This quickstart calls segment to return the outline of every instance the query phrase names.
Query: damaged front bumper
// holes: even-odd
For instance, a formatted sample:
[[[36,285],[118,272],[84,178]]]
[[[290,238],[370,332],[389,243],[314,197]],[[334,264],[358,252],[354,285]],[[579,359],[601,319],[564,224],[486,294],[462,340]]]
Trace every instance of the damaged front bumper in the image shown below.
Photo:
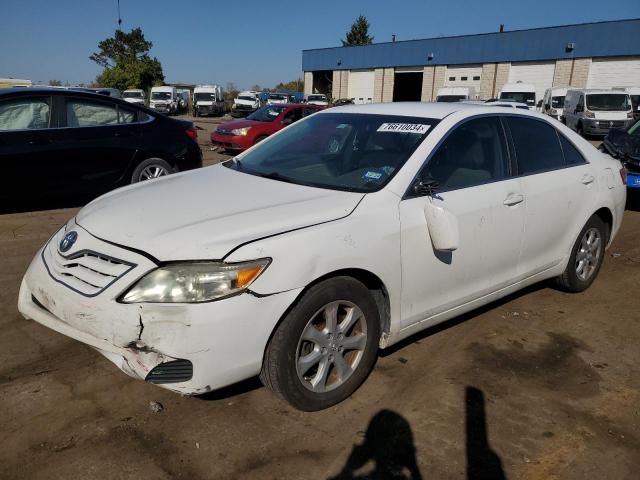
[[[201,394],[256,375],[260,371],[264,350],[274,326],[301,290],[295,290],[259,297],[249,292],[222,300],[197,304],[125,304],[117,302],[117,298],[139,278],[158,266],[145,255],[101,241],[71,222],[67,228],[78,232],[77,240],[72,249],[64,254],[59,252],[58,245],[66,233],[63,228],[38,253],[32,262],[21,284],[18,307],[23,316],[93,347],[130,376],[148,381],[182,394]],[[109,259],[114,278],[103,288],[72,283],[74,269],[91,255]],[[120,277],[116,268],[117,262],[127,265]]]

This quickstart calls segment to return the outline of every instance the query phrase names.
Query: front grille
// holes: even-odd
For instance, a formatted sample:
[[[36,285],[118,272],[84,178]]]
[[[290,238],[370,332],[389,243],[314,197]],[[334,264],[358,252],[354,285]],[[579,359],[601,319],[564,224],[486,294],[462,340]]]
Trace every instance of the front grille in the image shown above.
[[[621,128],[625,126],[625,121],[619,120],[607,121],[609,120],[601,120],[596,122],[599,127],[602,128]]]
[[[231,132],[231,131],[219,129],[216,129],[215,132],[216,134],[225,136],[229,136],[233,135]]]
[[[193,373],[193,365],[189,360],[179,359],[170,362],[162,363],[158,365],[150,371],[145,380],[154,384],[159,384],[178,383],[187,381],[192,379]]]
[[[87,250],[80,251],[65,257],[59,252],[55,241],[51,241],[45,248],[42,253],[43,260],[51,277],[60,283],[85,296],[96,296],[133,268],[134,264],[102,254]]]

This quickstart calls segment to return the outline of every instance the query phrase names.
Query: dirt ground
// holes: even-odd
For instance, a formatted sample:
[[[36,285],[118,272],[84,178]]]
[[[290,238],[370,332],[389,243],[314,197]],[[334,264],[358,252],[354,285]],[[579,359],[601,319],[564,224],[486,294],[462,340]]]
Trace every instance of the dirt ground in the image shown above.
[[[91,348],[21,317],[16,309],[19,282],[34,253],[60,225],[77,211],[77,207],[0,215],[0,333],[0,478],[15,479],[323,479],[463,479],[636,479],[640,468],[640,296],[634,295],[640,280],[640,197],[630,199],[621,232],[607,253],[599,278],[587,292],[571,296],[542,284],[421,334],[382,354],[368,381],[348,400],[324,412],[300,413],[276,398],[254,379],[199,398],[183,397],[125,375]],[[205,149],[214,120],[198,122],[207,165],[225,157]],[[150,402],[160,402],[164,408],[158,414],[150,410]]]

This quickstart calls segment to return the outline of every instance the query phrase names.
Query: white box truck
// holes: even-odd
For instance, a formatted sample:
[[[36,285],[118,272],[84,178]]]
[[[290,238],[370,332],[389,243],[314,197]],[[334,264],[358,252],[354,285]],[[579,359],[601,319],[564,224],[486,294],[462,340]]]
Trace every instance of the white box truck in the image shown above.
[[[231,114],[235,117],[240,117],[245,116],[253,112],[259,108],[261,104],[260,99],[259,92],[255,91],[241,91],[233,101],[233,105]]]
[[[146,96],[144,90],[140,89],[128,89],[122,92],[122,98],[129,103],[141,105],[145,106]]]
[[[192,104],[193,103],[194,117],[209,115],[220,115],[224,113],[224,99],[221,87],[214,85],[199,85],[194,88]]]
[[[511,100],[526,104],[530,110],[536,110],[536,90],[534,85],[517,81],[516,83],[508,83],[504,85],[500,91],[499,98],[501,100]]]
[[[176,88],[171,86],[159,86],[151,88],[150,99],[149,107],[154,110],[164,114],[172,115],[176,113],[178,109],[178,103],[179,101]]]

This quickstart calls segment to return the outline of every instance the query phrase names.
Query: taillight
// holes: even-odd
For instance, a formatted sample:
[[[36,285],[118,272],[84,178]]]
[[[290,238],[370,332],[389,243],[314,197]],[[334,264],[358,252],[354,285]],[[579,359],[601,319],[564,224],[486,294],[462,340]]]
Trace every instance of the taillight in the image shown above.
[[[187,136],[193,140],[197,140],[197,135],[198,137],[197,130],[195,127],[191,127],[186,130],[186,132]]]
[[[625,167],[622,167],[620,170],[620,174],[622,181],[623,185],[627,186],[627,171]]]

